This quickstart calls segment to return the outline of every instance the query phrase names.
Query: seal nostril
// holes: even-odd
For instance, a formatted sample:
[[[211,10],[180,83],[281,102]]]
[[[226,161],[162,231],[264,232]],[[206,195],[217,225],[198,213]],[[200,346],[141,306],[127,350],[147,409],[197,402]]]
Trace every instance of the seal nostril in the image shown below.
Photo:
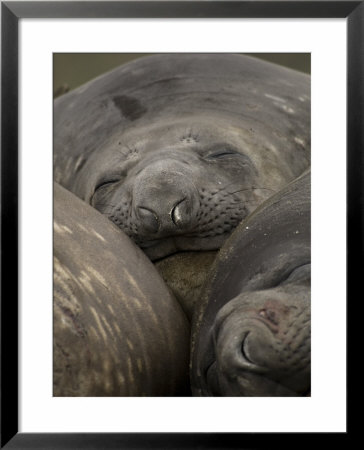
[[[263,317],[272,323],[272,324],[277,325],[279,324],[277,314],[274,310],[270,309],[263,309],[259,311],[259,315]]]
[[[160,224],[158,217],[155,213],[155,212],[144,207],[138,207],[137,210],[139,219],[142,225],[147,231],[155,233],[159,230]]]
[[[248,348],[247,343],[247,338],[249,334],[249,332],[248,331],[245,335],[241,344],[241,352],[245,360],[249,363],[254,364],[250,357],[249,356]]]
[[[187,208],[183,208],[183,202],[185,202],[186,198],[180,200],[173,208],[170,213],[171,218],[173,222],[177,227],[182,225],[184,221],[186,215],[184,210],[182,209],[186,209]]]

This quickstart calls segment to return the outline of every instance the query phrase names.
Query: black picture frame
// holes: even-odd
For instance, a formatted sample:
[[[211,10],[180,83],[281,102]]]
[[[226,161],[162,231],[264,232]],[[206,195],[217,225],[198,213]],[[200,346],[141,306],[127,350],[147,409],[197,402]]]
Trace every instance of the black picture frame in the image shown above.
[[[364,272],[363,257],[363,196],[364,92],[364,1],[327,1],[110,1],[37,2],[1,1],[1,391],[1,448],[12,449],[153,449],[254,448],[275,445],[304,445],[312,436],[308,433],[292,433],[283,435],[279,433],[100,433],[18,433],[18,261],[18,87],[18,20],[24,18],[237,18],[345,18],[347,22],[347,229],[347,303],[357,295],[356,284]],[[349,408],[347,433],[333,433],[338,445],[351,434]],[[315,445],[324,440],[327,445],[327,434],[315,432]],[[349,336],[347,348],[349,353],[351,348]]]

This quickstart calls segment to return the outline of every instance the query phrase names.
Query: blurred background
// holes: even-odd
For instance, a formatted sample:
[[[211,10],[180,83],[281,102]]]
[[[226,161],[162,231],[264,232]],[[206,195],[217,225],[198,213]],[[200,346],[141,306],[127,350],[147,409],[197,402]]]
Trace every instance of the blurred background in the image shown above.
[[[56,97],[63,94],[108,71],[120,65],[149,54],[145,53],[66,53],[53,53],[53,80],[54,96]],[[246,53],[247,55],[269,61],[309,74],[311,73],[311,57],[310,53]]]

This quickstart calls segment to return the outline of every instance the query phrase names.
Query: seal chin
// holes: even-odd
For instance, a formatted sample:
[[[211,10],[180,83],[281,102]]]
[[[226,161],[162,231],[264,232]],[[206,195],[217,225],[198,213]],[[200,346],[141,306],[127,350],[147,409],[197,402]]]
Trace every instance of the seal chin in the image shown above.
[[[231,305],[227,304],[219,313],[210,332],[206,352],[207,357],[203,360],[201,374],[203,374],[201,382],[206,395],[219,396],[300,396],[307,395],[310,389],[310,381],[309,377],[310,365],[305,347],[309,340],[306,334],[300,332],[297,327],[297,335],[301,334],[302,341],[293,342],[290,335],[285,342],[284,326],[282,329],[282,318],[267,308],[256,310],[251,309],[244,312],[240,309],[236,311],[232,306],[236,306],[236,301]],[[302,351],[301,355],[296,354],[296,347]]]
[[[174,238],[165,239],[154,241],[149,241],[139,245],[146,255],[153,261],[159,260],[177,252],[178,250]]]
[[[175,253],[191,251],[214,251],[219,249],[227,238],[229,237],[230,233],[225,233],[211,238],[180,236],[175,236],[153,240],[154,241],[146,241],[138,244],[149,258],[153,261],[161,260]]]
[[[289,386],[285,385],[284,381],[278,380],[271,378],[272,374],[267,368],[256,365],[243,353],[242,358],[240,355],[240,363],[239,367],[232,366],[227,370],[225,362],[220,361],[219,357],[211,363],[205,371],[204,384],[202,391],[208,396],[239,396],[252,397],[250,396],[270,397],[281,396],[279,397],[307,396],[310,388],[304,387],[301,389],[293,389]]]

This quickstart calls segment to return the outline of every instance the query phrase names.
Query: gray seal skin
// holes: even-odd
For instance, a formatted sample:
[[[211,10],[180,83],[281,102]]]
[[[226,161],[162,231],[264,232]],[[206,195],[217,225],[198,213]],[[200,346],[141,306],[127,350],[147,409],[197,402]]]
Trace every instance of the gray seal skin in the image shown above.
[[[137,243],[153,261],[181,251],[213,251],[218,249],[236,226],[261,203],[299,175],[310,165],[310,77],[296,71],[246,56],[231,54],[163,54],[142,58],[122,66],[55,100],[54,107],[54,172],[55,180],[103,213]]]
[[[54,320],[53,396],[171,396],[190,395],[188,368],[190,329],[187,319],[179,304],[171,294],[152,263],[141,250],[123,232],[97,211],[55,183],[54,195]]]
[[[297,396],[310,395],[310,272],[311,262],[310,239],[310,172],[308,171],[262,205],[247,219],[240,224],[222,248],[213,265],[200,307],[195,313],[192,334],[191,381],[193,394],[203,396]]]

